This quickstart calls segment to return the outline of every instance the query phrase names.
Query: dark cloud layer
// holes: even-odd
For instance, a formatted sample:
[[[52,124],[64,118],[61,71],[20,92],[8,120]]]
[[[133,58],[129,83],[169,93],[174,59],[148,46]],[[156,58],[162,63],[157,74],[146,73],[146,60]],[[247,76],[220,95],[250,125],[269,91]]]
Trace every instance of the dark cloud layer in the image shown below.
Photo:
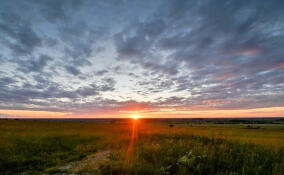
[[[185,2],[177,1],[167,4],[167,8],[163,7],[147,20],[139,22],[135,25],[131,24],[126,30],[119,33],[116,41],[118,54],[118,59],[125,59],[134,64],[138,64],[156,74],[168,75],[165,79],[157,78],[148,82],[142,81],[141,84],[147,86],[154,86],[150,89],[156,90],[160,87],[164,89],[172,89],[176,91],[187,90],[192,96],[187,99],[189,105],[199,104],[203,101],[212,99],[219,100],[219,108],[247,108],[273,106],[282,106],[281,98],[283,97],[283,84],[284,80],[283,73],[284,54],[281,48],[284,42],[283,25],[281,21],[284,17],[280,11],[284,9],[283,3],[279,2],[255,1],[214,1],[205,1],[199,2],[187,1]],[[237,100],[241,98],[245,100],[240,104]],[[182,73],[185,69],[189,71],[189,74]],[[164,56],[164,61],[159,60]],[[167,53],[161,56],[160,53]],[[177,72],[181,73],[176,76]]]
[[[157,110],[168,107],[187,110],[202,109],[240,109],[284,106],[284,12],[284,3],[280,1],[250,0],[225,0],[215,1],[211,0],[197,1],[127,1],[123,2],[101,1],[56,0],[40,1],[31,0],[18,2],[2,0],[0,4],[0,78],[0,109],[20,109],[58,111],[82,113],[101,111],[146,110]]]

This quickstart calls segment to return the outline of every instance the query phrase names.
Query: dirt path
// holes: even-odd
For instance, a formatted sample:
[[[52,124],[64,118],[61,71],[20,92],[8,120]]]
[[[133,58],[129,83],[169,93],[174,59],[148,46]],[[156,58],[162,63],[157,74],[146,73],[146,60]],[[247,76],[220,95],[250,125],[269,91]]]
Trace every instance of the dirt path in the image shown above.
[[[53,174],[59,174],[57,175],[64,174],[78,174],[82,172],[95,172],[99,169],[100,165],[109,161],[109,159],[110,151],[108,150],[104,151],[101,151],[94,154],[88,156],[82,160],[78,161],[71,162],[63,166],[60,166],[53,169],[54,172],[58,172],[56,173],[52,173]],[[48,173],[48,174],[52,174],[50,173]],[[89,173],[91,174],[93,173]]]

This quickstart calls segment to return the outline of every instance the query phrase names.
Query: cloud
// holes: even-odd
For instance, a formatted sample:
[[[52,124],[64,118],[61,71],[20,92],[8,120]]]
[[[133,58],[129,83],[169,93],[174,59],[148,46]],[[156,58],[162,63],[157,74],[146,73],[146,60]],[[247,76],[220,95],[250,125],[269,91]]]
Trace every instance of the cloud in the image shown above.
[[[219,108],[235,107],[245,107],[245,105],[241,106],[231,102],[240,98],[247,98],[248,103],[253,102],[250,106],[270,106],[266,101],[259,105],[253,101],[258,98],[260,94],[268,99],[273,96],[271,92],[278,95],[274,96],[274,105],[279,104],[279,100],[282,93],[278,91],[284,87],[281,81],[283,79],[281,67],[283,60],[283,54],[280,50],[283,39],[283,32],[279,31],[283,24],[280,19],[284,16],[279,13],[283,7],[282,2],[279,7],[274,3],[269,3],[265,1],[232,1],[223,2],[203,1],[199,3],[195,2],[184,2],[176,1],[165,5],[166,8],[160,9],[152,16],[145,20],[132,24],[116,36],[117,51],[119,54],[117,58],[129,61],[132,64],[137,64],[147,70],[163,75],[167,74],[174,77],[161,77],[154,80],[142,80],[139,85],[149,87],[140,93],[145,94],[151,90],[154,92],[172,89],[175,91],[188,91],[188,95],[193,94],[199,98],[190,97],[187,99],[189,107],[201,100],[219,99],[225,103],[219,103]],[[263,7],[266,7],[266,13],[263,12]],[[181,70],[186,73],[178,74]],[[162,82],[171,82],[166,85]],[[159,31],[157,32],[149,33],[149,31]],[[267,27],[272,24],[274,27]],[[208,103],[203,106],[209,106]]]
[[[6,86],[15,82],[17,82],[15,80],[9,77],[1,77],[0,80],[0,86],[3,86],[1,87]]]
[[[79,71],[76,67],[70,66],[65,66],[66,71],[72,74],[72,75],[77,76],[79,73],[80,75],[80,69]]]
[[[12,52],[15,56],[29,55],[30,54],[38,47],[41,45],[41,39],[35,32],[32,27],[32,25],[29,21],[25,20],[18,15],[12,12],[5,12],[0,14],[1,15],[0,22],[0,31],[2,32],[2,36],[3,38],[2,43],[6,45]]]
[[[36,5],[44,18],[48,21],[51,22],[56,22],[56,20],[68,20],[69,18],[69,12],[72,11],[72,13],[76,12],[81,6],[83,2],[84,1],[78,0],[64,0],[58,1],[54,0],[44,1],[30,0],[30,3]]]
[[[101,76],[109,72],[107,71],[109,70],[102,70],[98,71],[95,73],[97,76]]]
[[[37,110],[42,109],[56,111],[67,111],[65,105],[70,105],[73,103],[80,103],[86,100],[85,98],[90,98],[99,97],[102,92],[113,91],[115,88],[115,81],[111,78],[105,78],[101,81],[96,84],[92,83],[75,89],[70,90],[62,88],[59,84],[49,82],[44,79],[40,79],[40,77],[35,76],[35,79],[37,79],[38,83],[34,85],[27,82],[21,87],[14,86],[13,88],[8,86],[18,81],[7,77],[0,79],[1,84],[0,89],[0,105],[2,109],[23,109],[26,107],[31,110]],[[31,106],[32,104],[32,108],[27,106]],[[71,108],[68,110],[72,110]]]
[[[19,59],[14,61],[19,65],[18,70],[19,70],[25,73],[34,72],[39,72],[43,71],[44,67],[46,67],[49,61],[52,61],[53,59],[47,55],[41,55],[37,58],[32,57],[28,59],[30,60],[21,60]]]
[[[5,0],[0,8],[0,45],[1,49],[0,62],[0,109],[19,109],[81,112],[112,111],[128,110],[155,111],[167,108],[173,108],[181,110],[235,109],[256,108],[283,106],[284,76],[284,59],[283,55],[284,35],[283,11],[284,3],[261,0],[226,0],[214,1],[208,0],[200,1],[126,1],[122,3],[91,1],[63,0],[59,2],[55,0],[43,1],[30,0],[17,3]]]

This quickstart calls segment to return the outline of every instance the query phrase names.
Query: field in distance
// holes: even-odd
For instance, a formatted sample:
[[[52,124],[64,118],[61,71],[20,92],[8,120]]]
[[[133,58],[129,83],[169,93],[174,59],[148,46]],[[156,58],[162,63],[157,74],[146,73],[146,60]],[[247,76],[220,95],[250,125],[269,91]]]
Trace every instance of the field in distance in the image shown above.
[[[212,119],[208,120],[194,119],[140,119],[136,120],[130,119],[79,120],[0,120],[0,173],[5,174],[119,174],[222,174],[227,175],[252,174],[284,174],[284,119],[261,119],[257,120],[247,119],[242,120],[226,119]]]

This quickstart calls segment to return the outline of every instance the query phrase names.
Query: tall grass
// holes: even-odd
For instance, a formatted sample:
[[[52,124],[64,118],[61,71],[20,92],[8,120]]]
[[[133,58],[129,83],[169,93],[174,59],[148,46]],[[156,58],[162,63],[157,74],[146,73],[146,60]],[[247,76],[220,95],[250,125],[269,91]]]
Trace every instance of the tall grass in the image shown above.
[[[241,125],[205,125],[182,124],[169,128],[168,123],[164,122],[141,121],[137,126],[137,135],[129,159],[129,164],[125,165],[125,160],[129,150],[129,145],[132,134],[133,122],[125,120],[116,123],[108,122],[75,122],[21,121],[8,121],[0,120],[0,174],[16,174],[22,172],[29,174],[39,174],[48,168],[60,165],[64,165],[68,162],[81,159],[88,155],[101,150],[110,150],[111,154],[109,158],[109,162],[100,167],[100,174],[207,174],[222,174],[226,175],[245,174],[255,175],[260,174],[279,175],[284,173],[284,134],[283,125],[279,125],[275,126],[271,125],[267,126],[262,125],[260,129],[256,130],[247,130]]]
[[[74,130],[73,123],[59,123],[24,121],[13,121],[1,122],[0,127],[1,136],[0,134],[0,174],[13,174],[23,172],[28,172],[28,174],[35,173],[35,174],[49,167],[63,164],[67,162],[80,159],[93,152],[95,152],[104,145],[100,142],[100,137],[91,133],[87,134],[79,130]]]
[[[257,175],[262,174],[273,175],[284,174],[284,148],[273,149],[260,145],[241,143],[237,141],[227,141],[223,139],[219,139],[195,136],[175,134],[169,136],[161,134],[156,134],[154,135],[142,135],[139,142],[135,146],[133,153],[133,159],[131,165],[126,169],[118,163],[119,161],[113,161],[108,165],[102,166],[102,174],[174,174],[202,174],[206,175],[211,174],[244,174]],[[120,162],[124,159],[124,155],[122,152]]]

